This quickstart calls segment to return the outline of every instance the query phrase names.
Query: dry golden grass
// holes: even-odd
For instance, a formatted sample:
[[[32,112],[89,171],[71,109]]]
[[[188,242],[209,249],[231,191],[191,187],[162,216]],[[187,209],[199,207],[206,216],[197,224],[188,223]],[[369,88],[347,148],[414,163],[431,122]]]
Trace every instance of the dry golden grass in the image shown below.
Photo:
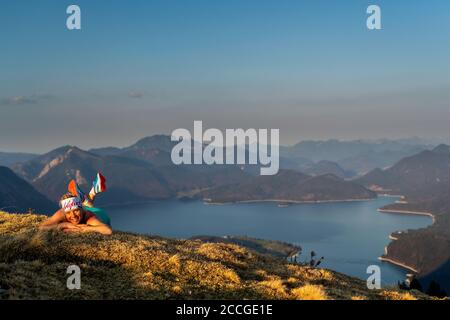
[[[404,293],[392,291],[383,291],[382,294],[389,300],[417,300],[417,298],[410,293],[408,292]]]
[[[302,300],[327,300],[327,296],[322,287],[323,286],[316,285],[312,285],[308,284],[301,287],[293,289],[291,292],[295,299]]]
[[[315,269],[287,263],[281,259],[259,254],[239,246],[228,244],[203,243],[199,241],[179,240],[117,232],[110,236],[95,234],[66,234],[54,231],[48,232],[38,232],[37,225],[46,217],[35,215],[17,215],[0,213],[0,289],[0,298],[13,299],[351,299],[357,297],[369,299],[427,298],[427,296],[390,290],[369,291],[361,280],[324,269]],[[73,264],[80,266],[82,273],[82,290],[70,290],[66,289],[67,267]]]

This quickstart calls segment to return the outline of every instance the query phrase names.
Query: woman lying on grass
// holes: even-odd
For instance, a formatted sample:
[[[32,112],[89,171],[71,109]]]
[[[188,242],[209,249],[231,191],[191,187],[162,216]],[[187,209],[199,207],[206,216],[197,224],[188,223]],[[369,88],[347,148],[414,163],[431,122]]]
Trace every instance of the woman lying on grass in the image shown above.
[[[61,209],[57,211],[54,215],[42,223],[39,228],[42,230],[56,229],[66,232],[96,232],[107,235],[112,235],[109,216],[101,209],[93,207],[93,203],[96,195],[105,190],[105,178],[99,173],[98,173],[88,196],[85,196],[74,180],[71,181],[68,188],[69,192],[62,196],[60,202]]]

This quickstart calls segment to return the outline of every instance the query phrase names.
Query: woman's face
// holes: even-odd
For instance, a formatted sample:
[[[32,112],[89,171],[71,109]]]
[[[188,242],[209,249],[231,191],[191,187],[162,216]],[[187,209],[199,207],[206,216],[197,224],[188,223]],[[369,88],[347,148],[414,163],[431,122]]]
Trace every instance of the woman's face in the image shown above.
[[[70,211],[65,214],[67,221],[75,225],[79,224],[81,220],[83,212],[82,209],[76,209],[71,211]]]

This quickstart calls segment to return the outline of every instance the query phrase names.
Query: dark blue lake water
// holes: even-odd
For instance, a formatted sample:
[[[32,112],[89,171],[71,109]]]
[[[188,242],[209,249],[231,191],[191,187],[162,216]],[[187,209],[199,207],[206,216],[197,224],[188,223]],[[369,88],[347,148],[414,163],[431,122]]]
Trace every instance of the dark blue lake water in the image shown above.
[[[299,245],[303,248],[303,254],[300,258],[301,262],[312,249],[320,256],[326,257],[321,266],[365,279],[368,277],[366,270],[369,265],[380,265],[383,285],[396,284],[398,280],[405,280],[406,270],[387,263],[380,262],[377,258],[384,253],[384,248],[390,241],[388,237],[392,231],[422,228],[431,224],[432,220],[428,217],[397,214],[379,213],[377,209],[396,200],[393,198],[381,197],[372,201],[311,204],[302,204],[281,208],[274,203],[235,204],[229,205],[206,205],[201,202],[192,202],[170,201],[133,205],[109,207],[107,211],[111,216],[113,227],[118,230],[180,238],[187,238],[197,235],[241,235],[265,239],[284,241]]]

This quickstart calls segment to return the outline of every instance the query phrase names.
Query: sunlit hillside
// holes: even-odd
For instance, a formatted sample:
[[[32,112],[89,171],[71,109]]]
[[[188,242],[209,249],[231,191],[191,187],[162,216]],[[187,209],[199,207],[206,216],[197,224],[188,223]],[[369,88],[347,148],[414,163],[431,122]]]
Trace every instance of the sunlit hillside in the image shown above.
[[[0,213],[0,298],[9,299],[216,299],[429,299],[426,295],[414,291],[404,292],[396,289],[368,290],[364,281],[324,269],[317,269],[288,263],[283,259],[261,254],[233,244],[206,243],[192,240],[178,240],[119,232],[109,237],[96,234],[66,234],[59,232],[38,232],[37,226],[44,216]],[[66,286],[68,266],[75,264],[81,268],[81,290],[69,290]]]

